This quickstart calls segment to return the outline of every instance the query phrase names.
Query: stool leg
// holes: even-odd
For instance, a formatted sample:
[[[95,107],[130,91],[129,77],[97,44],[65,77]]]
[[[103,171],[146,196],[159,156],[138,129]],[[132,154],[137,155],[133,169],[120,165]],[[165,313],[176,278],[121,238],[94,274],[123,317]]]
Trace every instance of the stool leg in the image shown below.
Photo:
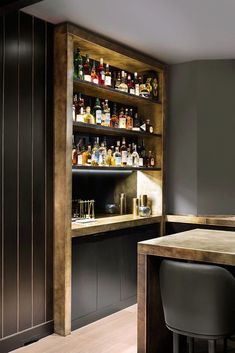
[[[188,337],[189,351],[189,353],[194,353],[194,338],[192,337]]]
[[[178,334],[174,332],[173,333],[173,353],[179,353],[179,334]]]
[[[227,338],[224,338],[223,343],[223,353],[227,353]]]
[[[208,353],[216,353],[216,340],[208,340]]]

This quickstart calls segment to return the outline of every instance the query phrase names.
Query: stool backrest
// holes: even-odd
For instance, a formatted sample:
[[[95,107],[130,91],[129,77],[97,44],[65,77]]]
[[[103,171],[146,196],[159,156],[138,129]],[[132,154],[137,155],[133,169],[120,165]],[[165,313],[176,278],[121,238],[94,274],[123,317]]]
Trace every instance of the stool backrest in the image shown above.
[[[233,276],[229,271],[222,267],[214,265],[193,263],[168,260],[163,260],[160,267],[160,285],[165,321],[168,327],[180,331],[197,335],[213,336],[214,335],[226,335],[235,332],[235,280]]]

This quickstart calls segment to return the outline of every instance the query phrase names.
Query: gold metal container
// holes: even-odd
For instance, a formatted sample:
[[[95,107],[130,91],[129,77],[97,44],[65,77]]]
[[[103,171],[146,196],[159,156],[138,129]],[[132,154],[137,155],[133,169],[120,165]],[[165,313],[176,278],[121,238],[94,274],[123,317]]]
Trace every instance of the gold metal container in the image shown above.
[[[139,212],[139,199],[137,198],[133,198],[133,207],[132,212],[133,210],[133,216],[138,216]]]

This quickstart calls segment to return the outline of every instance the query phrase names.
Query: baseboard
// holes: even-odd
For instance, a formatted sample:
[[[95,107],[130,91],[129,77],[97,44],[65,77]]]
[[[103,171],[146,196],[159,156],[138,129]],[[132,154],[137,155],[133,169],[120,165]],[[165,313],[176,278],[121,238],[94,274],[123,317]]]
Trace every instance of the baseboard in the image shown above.
[[[89,324],[102,318],[106,316],[110,315],[127,307],[136,304],[136,300],[137,300],[136,296],[135,296],[122,301],[121,301],[110,306],[101,309],[91,313],[85,316],[72,320],[72,330],[74,330]]]
[[[0,339],[0,352],[2,353],[6,353],[18,348],[25,346],[53,333],[54,331],[54,325],[53,321],[50,321],[34,327],[7,337],[2,339]]]

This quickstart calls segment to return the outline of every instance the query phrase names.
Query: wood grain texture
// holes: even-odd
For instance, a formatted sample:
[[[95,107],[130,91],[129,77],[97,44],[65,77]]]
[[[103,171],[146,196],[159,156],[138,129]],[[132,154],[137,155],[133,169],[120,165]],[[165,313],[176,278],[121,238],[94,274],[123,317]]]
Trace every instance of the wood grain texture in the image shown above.
[[[233,215],[210,215],[206,216],[182,215],[166,215],[165,220],[165,221],[169,222],[173,222],[177,223],[177,222],[181,223],[198,224],[208,225],[219,226],[235,227],[235,216]]]
[[[55,45],[54,54],[56,65],[55,64],[54,99],[54,310],[55,332],[64,335],[69,334],[71,330],[71,182],[71,147],[72,125],[72,119],[66,119],[72,116],[72,102],[73,88],[72,84],[73,72],[73,43],[71,37],[67,34],[61,33],[58,27],[55,31]]]
[[[78,237],[88,235],[101,233],[115,230],[129,228],[149,224],[160,223],[162,219],[162,215],[153,215],[149,217],[141,217],[137,216],[135,217],[131,214],[127,215],[124,215],[102,218],[96,220],[98,221],[85,224],[72,224],[72,237]]]

